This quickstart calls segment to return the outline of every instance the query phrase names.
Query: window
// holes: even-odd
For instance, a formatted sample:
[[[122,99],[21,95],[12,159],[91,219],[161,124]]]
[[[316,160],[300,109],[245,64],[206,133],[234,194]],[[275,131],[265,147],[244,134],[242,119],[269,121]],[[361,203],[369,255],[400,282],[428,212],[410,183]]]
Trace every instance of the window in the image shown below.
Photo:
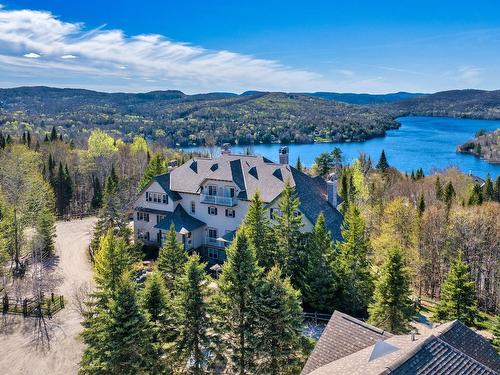
[[[166,216],[164,215],[156,215],[157,217],[157,222],[156,222],[157,224],[163,220]]]
[[[208,209],[208,214],[211,215],[217,215],[217,207],[211,206],[209,206]]]
[[[168,204],[168,198],[167,194],[152,192],[146,192],[146,201],[150,202],[159,203]]]
[[[217,186],[213,185],[209,185],[208,188],[208,193],[206,194],[213,196],[217,195]]]
[[[219,253],[218,255],[218,250],[212,248],[208,248],[208,257],[212,259],[218,260],[219,256],[218,258]]]
[[[149,241],[150,239],[150,233],[148,232],[138,231],[137,237],[139,238],[137,239],[141,239]]]
[[[191,213],[195,213],[196,212],[196,208],[195,201],[191,201]]]
[[[234,218],[235,216],[235,210],[233,209],[227,208],[225,211],[225,216],[228,217]]]
[[[233,187],[227,187],[226,189],[226,193],[228,197],[234,198],[235,196],[235,188]]]
[[[149,213],[145,213],[145,212],[138,211],[136,215],[138,221],[144,221],[149,222]]]
[[[213,240],[217,239],[217,229],[212,228],[208,228],[208,237],[209,239],[213,239]]]
[[[275,220],[278,216],[281,216],[281,213],[279,209],[277,208],[270,208],[269,213],[270,211],[270,218],[271,220]]]

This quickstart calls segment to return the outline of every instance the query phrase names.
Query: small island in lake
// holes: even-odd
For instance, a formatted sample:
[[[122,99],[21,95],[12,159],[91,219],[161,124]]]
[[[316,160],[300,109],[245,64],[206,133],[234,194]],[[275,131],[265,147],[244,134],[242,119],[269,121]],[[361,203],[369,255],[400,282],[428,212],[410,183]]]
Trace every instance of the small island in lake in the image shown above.
[[[459,152],[472,154],[483,158],[490,163],[495,164],[500,164],[500,129],[496,129],[495,131],[490,132],[486,132],[483,130],[478,131],[474,139],[470,140],[463,144],[458,146],[457,151]]]

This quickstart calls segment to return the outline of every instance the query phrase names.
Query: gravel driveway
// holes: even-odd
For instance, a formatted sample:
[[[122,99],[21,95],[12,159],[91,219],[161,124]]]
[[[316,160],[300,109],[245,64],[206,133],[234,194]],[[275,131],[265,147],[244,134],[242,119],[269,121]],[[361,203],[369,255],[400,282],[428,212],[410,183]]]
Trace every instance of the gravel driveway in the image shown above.
[[[0,325],[0,374],[12,375],[17,374],[29,375],[33,374],[54,375],[62,375],[77,374],[83,348],[83,344],[77,335],[82,331],[80,314],[74,309],[72,302],[73,294],[76,287],[91,280],[91,270],[87,255],[87,249],[90,239],[90,233],[95,222],[94,218],[57,223],[57,233],[55,267],[54,271],[61,280],[57,292],[65,296],[65,308],[54,316],[48,323],[51,333],[50,348],[35,345],[34,325],[38,319],[7,316],[3,316]]]

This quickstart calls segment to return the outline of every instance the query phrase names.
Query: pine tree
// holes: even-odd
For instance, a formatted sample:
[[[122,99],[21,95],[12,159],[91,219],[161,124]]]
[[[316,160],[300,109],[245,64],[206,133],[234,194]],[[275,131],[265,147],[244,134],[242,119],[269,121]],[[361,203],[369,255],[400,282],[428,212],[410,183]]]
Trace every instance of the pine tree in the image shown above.
[[[102,196],[102,191],[100,181],[98,177],[93,175],[92,178],[93,193],[91,203],[91,208],[95,210],[101,208],[102,204],[103,197]]]
[[[46,133],[44,138],[44,142],[47,143],[49,142],[48,134]]]
[[[456,195],[454,188],[451,181],[449,181],[446,185],[444,191],[443,199],[448,209],[452,207],[451,206]]]
[[[494,199],[496,202],[500,202],[500,176],[498,176],[495,181],[494,190]]]
[[[260,266],[268,270],[276,263],[274,247],[272,245],[273,237],[264,202],[260,199],[260,195],[257,191],[252,198],[245,218],[243,227],[249,243],[255,250],[257,260]]]
[[[359,210],[356,206],[351,205],[345,216],[341,231],[343,242],[337,244],[338,250],[339,278],[341,281],[341,288],[342,310],[350,314],[357,316],[365,316],[369,304],[372,298],[373,290],[373,281],[370,272],[370,263],[367,256],[368,252],[368,239],[365,232],[365,225]]]
[[[389,167],[389,165],[384,150],[382,150],[379,160],[376,166],[376,168],[383,172],[385,172]]]
[[[300,155],[297,159],[296,165],[296,169],[300,171],[304,170],[303,169],[303,166],[301,162]]]
[[[436,311],[437,317],[442,320],[452,320],[457,319],[467,325],[473,325],[477,312],[477,305],[474,287],[475,283],[471,278],[468,265],[463,260],[463,256],[461,251],[453,262],[441,290],[441,298]]]
[[[6,141],[4,136],[2,132],[0,132],[0,149],[4,149],[6,145]]]
[[[394,334],[401,334],[407,332],[409,327],[409,323],[416,312],[410,299],[410,275],[404,264],[403,254],[400,248],[395,247],[388,250],[376,282],[373,302],[369,307],[369,322],[382,329],[387,330]]]
[[[441,201],[443,198],[443,193],[442,186],[440,181],[440,177],[438,175],[435,182],[435,193],[436,199]]]
[[[26,143],[29,149],[30,147],[31,149],[31,145],[32,141],[30,132],[28,129],[27,134],[27,139]]]
[[[486,201],[494,201],[495,199],[495,193],[492,180],[491,179],[489,173],[486,178],[485,183],[483,186],[482,191],[483,200]]]
[[[163,358],[172,357],[174,353],[171,352],[172,345],[177,337],[177,316],[174,307],[170,301],[170,296],[165,286],[162,276],[157,270],[148,275],[142,292],[140,296],[140,302],[141,306],[146,313],[151,328],[152,342],[155,352],[155,357],[159,359]],[[171,361],[162,361],[154,372],[160,373],[164,370],[169,369],[172,365]]]
[[[184,266],[188,260],[188,256],[182,244],[177,239],[177,235],[174,224],[172,224],[167,234],[163,245],[159,251],[159,254],[157,262],[157,267],[164,279],[170,293],[175,294],[176,282],[184,271]]]
[[[46,254],[54,254],[55,247],[54,240],[56,236],[56,228],[55,224],[56,220],[52,209],[44,208],[39,211],[39,215],[37,215],[37,224],[36,226],[37,232],[40,236],[42,243],[42,251]]]
[[[306,265],[305,285],[303,292],[303,299],[305,304],[311,307],[314,311],[327,312],[331,313],[335,309],[336,299],[336,276],[334,270],[334,266],[337,262],[331,236],[326,227],[323,213],[320,213],[315,224],[308,246],[308,255]]]
[[[233,242],[227,250],[227,260],[223,266],[218,284],[220,292],[218,296],[218,326],[222,331],[222,335],[231,355],[231,366],[235,374],[245,374],[252,371],[255,363],[256,345],[255,347],[256,295],[258,281],[261,270],[258,266],[255,257],[255,251],[248,241],[245,230],[239,230]]]
[[[276,223],[273,228],[276,242],[276,262],[287,276],[291,276],[295,283],[300,277],[299,274],[303,270],[295,268],[298,264],[295,262],[300,255],[300,239],[301,235],[300,230],[303,225],[302,220],[302,215],[299,210],[300,203],[296,193],[295,188],[291,186],[290,181],[287,181],[278,204],[280,214],[275,216]]]
[[[425,202],[423,191],[420,195],[419,200],[417,207],[418,213],[420,217],[422,216],[424,212],[426,207]]]
[[[53,185],[56,197],[56,208],[59,215],[63,215],[70,203],[72,196],[73,190],[71,176],[70,178],[68,167],[64,168],[60,161],[57,176],[53,180]]]
[[[167,164],[165,158],[162,153],[156,153],[151,159],[148,164],[146,168],[143,176],[140,182],[138,187],[138,191],[142,191],[152,179],[155,176],[163,174],[167,172]]]
[[[278,266],[274,266],[268,273],[258,289],[258,303],[257,308],[258,314],[257,329],[259,333],[257,337],[257,346],[259,350],[259,368],[257,372],[274,375],[299,373],[302,364],[298,357],[301,347],[301,341],[303,318],[299,292],[293,288],[289,278],[284,279]]]
[[[99,327],[94,330],[92,326],[88,327],[82,335],[87,346],[80,365],[82,374],[97,374],[101,373],[118,374],[139,374],[150,373],[158,360],[153,349],[151,329],[146,318],[139,307],[135,290],[127,275],[123,276],[117,285],[116,296],[110,300],[109,310],[100,310],[101,315],[98,320]],[[94,334],[100,335],[99,340],[95,340]]]
[[[58,139],[57,132],[54,126],[53,126],[51,131],[50,140],[52,142],[57,140]]]
[[[180,312],[179,337],[177,344],[178,352],[185,361],[189,360],[189,373],[196,375],[201,375],[205,373],[204,369],[206,364],[205,351],[210,347],[210,340],[209,331],[212,327],[210,312],[212,309],[207,299],[209,279],[204,270],[206,264],[199,262],[200,258],[197,254],[189,257],[184,269],[184,273],[179,280],[179,293],[177,297],[177,303]]]
[[[483,198],[481,189],[480,185],[476,183],[473,187],[470,193],[468,200],[468,205],[481,205],[483,202]]]
[[[110,228],[100,240],[98,249],[95,253],[94,258],[94,277],[98,290],[105,295],[109,293],[112,297],[115,293],[119,283],[123,275],[131,271],[131,267],[133,260],[126,242],[121,238],[114,235],[113,231]]]

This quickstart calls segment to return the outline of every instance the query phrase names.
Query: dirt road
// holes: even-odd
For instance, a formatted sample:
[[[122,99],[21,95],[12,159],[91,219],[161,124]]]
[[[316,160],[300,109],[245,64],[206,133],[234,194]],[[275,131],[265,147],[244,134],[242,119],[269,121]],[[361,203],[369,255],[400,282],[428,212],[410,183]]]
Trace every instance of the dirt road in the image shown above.
[[[95,222],[94,218],[58,223],[57,230],[55,272],[61,281],[57,292],[64,295],[67,307],[57,314],[48,323],[51,333],[50,348],[37,348],[35,344],[34,325],[36,320],[31,318],[25,319],[21,317],[4,316],[0,326],[0,374],[11,375],[21,374],[26,375],[64,375],[77,374],[83,348],[81,341],[78,336],[82,329],[80,315],[74,308],[71,300],[75,287],[91,280],[91,270],[87,255],[87,249],[90,238],[90,232]]]

